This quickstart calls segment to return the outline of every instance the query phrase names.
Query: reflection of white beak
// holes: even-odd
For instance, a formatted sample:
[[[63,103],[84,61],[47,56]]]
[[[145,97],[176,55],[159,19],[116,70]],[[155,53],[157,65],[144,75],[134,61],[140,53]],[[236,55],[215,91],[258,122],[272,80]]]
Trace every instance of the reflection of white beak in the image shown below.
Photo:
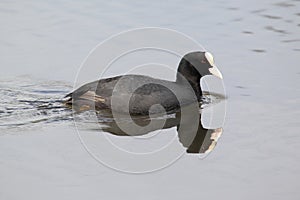
[[[218,68],[217,68],[214,64],[212,68],[209,68],[209,72],[213,75],[221,79],[223,79],[223,77],[221,73]]]

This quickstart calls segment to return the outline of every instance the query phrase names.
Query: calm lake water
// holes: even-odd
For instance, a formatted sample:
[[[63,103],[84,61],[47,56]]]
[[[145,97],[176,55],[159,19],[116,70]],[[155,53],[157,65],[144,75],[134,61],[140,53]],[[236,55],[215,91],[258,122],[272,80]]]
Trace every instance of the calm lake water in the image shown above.
[[[77,2],[69,1],[46,1],[42,2],[28,1],[0,1],[0,22],[2,27],[0,33],[0,70],[0,199],[54,199],[80,199],[84,198],[125,199],[165,199],[202,198],[219,199],[225,197],[229,199],[299,199],[300,159],[299,150],[300,80],[300,4],[299,0],[281,1],[268,0],[259,2],[230,0],[209,2],[157,1],[122,2],[94,1]],[[175,127],[166,130],[166,134],[152,134],[135,138],[115,136],[97,130],[98,126],[92,127],[96,123],[88,121],[79,127],[70,110],[62,106],[60,100],[71,90],[79,67],[90,51],[98,44],[112,35],[129,29],[149,26],[174,29],[190,36],[214,54],[216,62],[223,74],[227,97],[226,118],[222,134],[217,145],[210,154],[203,159],[199,154],[186,154],[182,139],[178,138]],[[178,160],[163,170],[137,175],[119,172],[100,163],[87,151],[79,138],[94,142],[90,149],[102,147],[99,156],[115,166],[126,167],[119,156],[111,153],[99,138],[100,134],[103,139],[108,139],[117,146],[129,152],[137,151],[142,154],[152,149],[160,149],[168,141],[174,142],[174,151],[167,155],[180,155]],[[157,154],[153,162],[171,158]],[[140,161],[133,161],[127,165],[133,167]],[[76,115],[82,121],[86,115]],[[154,163],[145,163],[147,167]],[[173,115],[169,119],[177,119]],[[108,124],[112,122],[103,120]]]

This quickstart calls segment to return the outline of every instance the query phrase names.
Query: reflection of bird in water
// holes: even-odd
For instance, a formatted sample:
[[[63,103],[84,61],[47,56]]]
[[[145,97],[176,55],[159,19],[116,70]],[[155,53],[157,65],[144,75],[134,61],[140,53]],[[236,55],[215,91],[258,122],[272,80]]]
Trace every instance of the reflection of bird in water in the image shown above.
[[[222,133],[222,128],[212,129],[208,129],[204,128],[201,122],[201,114],[198,109],[195,113],[194,106],[186,106],[188,107],[181,108],[182,112],[178,112],[172,115],[159,116],[151,117],[143,117],[133,116],[132,119],[135,122],[133,124],[130,118],[128,121],[126,118],[117,122],[115,119],[107,122],[101,122],[102,130],[111,134],[119,136],[137,136],[144,135],[156,130],[162,129],[166,129],[171,128],[176,126],[180,143],[186,148],[187,153],[198,153],[202,154],[211,152],[216,145],[218,139]],[[182,117],[183,111],[186,115]],[[163,124],[163,126],[159,126],[159,124]],[[103,116],[99,116],[100,118]]]

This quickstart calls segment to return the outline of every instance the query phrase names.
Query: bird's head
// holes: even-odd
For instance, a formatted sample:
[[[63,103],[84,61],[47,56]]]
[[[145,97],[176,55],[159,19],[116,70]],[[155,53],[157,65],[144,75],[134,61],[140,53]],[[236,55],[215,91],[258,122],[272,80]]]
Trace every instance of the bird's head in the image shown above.
[[[203,52],[197,51],[199,52],[192,52],[185,55],[181,60],[179,64],[178,71],[178,72],[188,80],[197,81],[199,81],[201,77],[208,75],[212,75],[217,77],[221,79],[223,79],[223,77],[221,73],[215,64],[214,59],[211,53],[207,52]]]

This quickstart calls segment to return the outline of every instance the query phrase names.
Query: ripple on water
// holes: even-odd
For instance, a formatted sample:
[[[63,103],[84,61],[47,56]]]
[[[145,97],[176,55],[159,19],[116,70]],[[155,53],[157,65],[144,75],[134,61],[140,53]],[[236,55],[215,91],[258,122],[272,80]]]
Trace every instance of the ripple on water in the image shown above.
[[[282,17],[273,15],[271,15],[265,14],[260,16],[270,19],[282,19]]]
[[[65,93],[72,88],[66,83],[54,81],[47,81],[35,80],[28,77],[18,77],[15,79],[9,79],[0,81],[0,102],[1,106],[0,117],[0,129],[5,130],[17,128],[32,127],[39,123],[59,122],[68,119],[67,115],[70,115],[70,111],[68,110],[62,105],[61,100]]]
[[[265,26],[265,29],[268,30],[278,33],[286,34],[290,34],[286,31],[281,29],[274,28],[273,26]]]
[[[265,53],[267,51],[263,49],[252,49],[253,52],[260,53]]]
[[[274,3],[273,5],[285,8],[292,7],[296,6],[295,5],[291,3],[285,2],[280,2],[278,3]]]

